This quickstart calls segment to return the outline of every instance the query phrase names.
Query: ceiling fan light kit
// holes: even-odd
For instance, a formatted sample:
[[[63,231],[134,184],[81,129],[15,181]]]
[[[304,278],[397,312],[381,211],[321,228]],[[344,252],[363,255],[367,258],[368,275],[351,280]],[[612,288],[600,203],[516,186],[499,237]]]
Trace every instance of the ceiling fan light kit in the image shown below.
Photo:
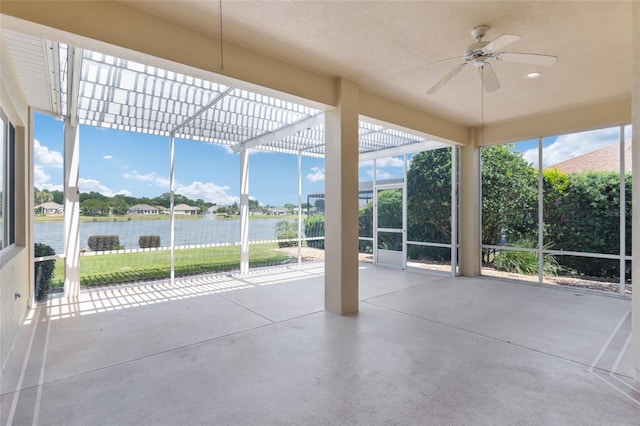
[[[501,50],[520,39],[518,35],[506,34],[502,35],[492,41],[482,41],[490,27],[487,25],[481,25],[475,27],[470,33],[477,41],[469,46],[465,49],[462,57],[464,61],[447,74],[426,93],[430,95],[437,91],[456,75],[471,63],[478,71],[484,88],[488,93],[497,90],[500,86],[499,82],[491,64],[490,60],[505,62],[519,63],[544,66],[553,66],[557,61],[557,56],[530,53],[508,52],[502,52]],[[526,78],[537,78],[542,74],[538,73],[528,73]],[[437,61],[433,63],[438,63],[443,61]]]

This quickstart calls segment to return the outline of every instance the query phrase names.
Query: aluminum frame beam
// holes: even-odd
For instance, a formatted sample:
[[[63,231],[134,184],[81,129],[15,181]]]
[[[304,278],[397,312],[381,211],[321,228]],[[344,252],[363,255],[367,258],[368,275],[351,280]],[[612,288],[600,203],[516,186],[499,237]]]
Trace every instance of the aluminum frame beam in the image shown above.
[[[279,128],[273,131],[231,146],[232,151],[236,153],[240,152],[241,148],[249,149],[257,147],[264,144],[279,140],[324,123],[324,113],[318,113],[318,114]]]
[[[422,141],[374,151],[365,152],[359,155],[359,161],[362,162],[382,158],[391,157],[423,151],[448,147],[448,145],[441,142],[433,141]]]

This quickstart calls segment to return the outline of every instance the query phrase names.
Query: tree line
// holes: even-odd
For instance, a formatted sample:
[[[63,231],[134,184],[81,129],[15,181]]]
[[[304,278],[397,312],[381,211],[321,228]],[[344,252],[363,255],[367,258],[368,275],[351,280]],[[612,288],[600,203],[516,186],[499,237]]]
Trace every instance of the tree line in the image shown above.
[[[167,192],[155,197],[136,197],[124,195],[115,195],[110,197],[94,191],[89,192],[81,192],[79,197],[81,210],[85,215],[94,216],[103,216],[111,214],[118,215],[125,215],[132,206],[139,204],[145,204],[157,207],[161,206],[166,208],[170,208],[170,193]],[[36,206],[48,202],[54,202],[59,204],[63,204],[64,200],[63,192],[58,190],[51,190],[34,188],[34,202]],[[180,194],[174,194],[174,205],[185,204],[199,208],[201,214],[204,214],[208,208],[215,205],[215,203],[206,202],[201,199],[194,200]]]
[[[125,215],[132,206],[140,204],[145,204],[156,207],[160,206],[170,208],[170,193],[166,192],[156,197],[136,197],[124,195],[115,195],[110,197],[97,192],[80,192],[80,207],[83,214],[88,216]],[[48,202],[54,202],[62,205],[64,201],[63,191],[34,188],[34,204],[39,205]],[[174,194],[174,205],[185,204],[199,209],[199,214],[205,214],[207,209],[218,204],[198,199],[194,200],[180,194]],[[238,202],[228,205],[218,206],[217,213],[237,216],[240,212]],[[264,206],[256,199],[249,199],[249,210],[265,213],[273,206]],[[286,203],[283,207],[292,213],[298,205]],[[305,203],[302,208],[307,208]]]

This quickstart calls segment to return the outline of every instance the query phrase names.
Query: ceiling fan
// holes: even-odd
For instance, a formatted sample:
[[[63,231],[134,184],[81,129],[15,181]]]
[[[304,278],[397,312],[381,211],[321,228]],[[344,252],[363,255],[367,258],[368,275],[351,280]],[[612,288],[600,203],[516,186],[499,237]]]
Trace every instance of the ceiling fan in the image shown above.
[[[490,42],[482,40],[490,26],[485,25],[481,25],[474,28],[470,33],[477,41],[467,47],[462,56],[446,59],[434,62],[428,65],[456,59],[464,59],[464,62],[458,65],[433,86],[427,93],[429,95],[433,94],[443,86],[456,75],[465,68],[472,65],[477,69],[485,90],[491,92],[497,90],[500,86],[498,80],[489,60],[494,59],[498,61],[528,64],[546,66],[553,66],[557,61],[557,56],[539,54],[508,52],[501,52],[501,50],[521,38],[516,35],[504,34]]]

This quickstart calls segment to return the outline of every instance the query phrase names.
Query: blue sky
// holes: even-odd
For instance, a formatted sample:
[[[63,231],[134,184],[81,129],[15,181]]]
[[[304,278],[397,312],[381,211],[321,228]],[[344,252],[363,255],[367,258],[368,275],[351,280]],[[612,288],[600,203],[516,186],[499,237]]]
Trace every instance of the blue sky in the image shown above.
[[[95,191],[110,196],[117,194],[153,197],[169,191],[169,139],[163,137],[85,126],[80,126],[80,191],[85,192]],[[222,205],[239,201],[239,154],[232,153],[227,147],[188,140],[179,139],[175,146],[175,164],[176,192],[194,199],[198,199]],[[286,203],[297,204],[297,156],[253,150],[250,156],[250,195],[264,205],[282,205]],[[36,187],[62,190],[63,178],[63,123],[47,115],[35,114],[34,178]],[[548,166],[619,141],[618,128],[614,128],[543,139],[544,166]],[[303,186],[303,203],[307,194],[324,191],[324,159],[303,157],[302,162]],[[377,161],[377,179],[402,177],[403,160],[392,157]],[[537,140],[519,142],[515,147],[532,165],[537,165]],[[360,164],[360,181],[371,181],[373,173],[372,162]]]
[[[575,157],[601,148],[615,143],[619,143],[620,137],[619,127],[613,127],[593,131],[583,132],[551,137],[543,138],[543,167],[547,167]],[[528,141],[520,142],[515,145],[515,150],[523,153],[523,157],[537,168],[538,162],[538,139]],[[625,127],[625,140],[629,140],[631,136],[631,125]]]
[[[153,197],[169,191],[169,139],[164,137],[85,126],[80,126],[80,191],[85,192],[95,191],[110,196],[117,194]],[[175,145],[175,168],[176,192],[195,200],[199,198],[222,205],[239,201],[239,154],[232,153],[227,147],[188,140],[178,139]],[[250,155],[250,195],[264,205],[297,204],[297,156],[253,150]],[[34,127],[35,140],[34,159],[34,174],[35,186],[41,189],[62,190],[63,178],[63,123],[50,116],[36,113]],[[324,160],[319,158],[302,157],[302,183],[303,203],[307,194],[324,191]],[[379,178],[402,176],[401,162],[391,159],[378,169]],[[372,170],[371,163],[361,165],[361,180],[371,180]]]

